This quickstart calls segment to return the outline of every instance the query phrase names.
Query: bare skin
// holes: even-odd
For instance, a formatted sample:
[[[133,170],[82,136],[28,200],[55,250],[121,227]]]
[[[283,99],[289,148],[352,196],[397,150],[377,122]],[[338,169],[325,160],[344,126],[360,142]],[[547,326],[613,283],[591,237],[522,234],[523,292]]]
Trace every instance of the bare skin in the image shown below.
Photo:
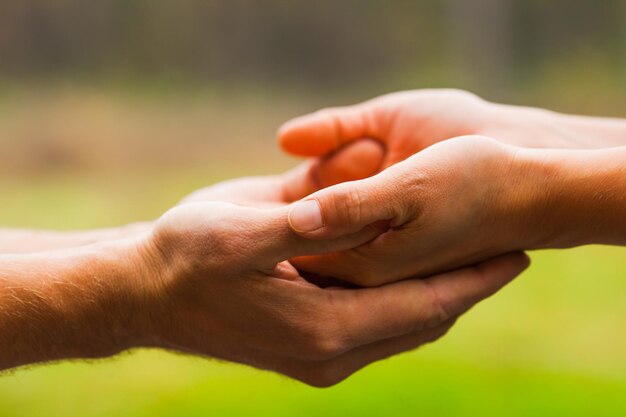
[[[570,247],[592,243],[626,245],[626,122],[622,120],[567,116],[541,110],[491,104],[469,93],[447,90],[428,90],[387,95],[356,106],[325,110],[287,122],[279,132],[280,144],[288,151],[302,155],[318,155],[364,137],[374,138],[386,146],[385,169],[372,178],[334,186],[316,193],[294,206],[290,216],[293,231],[312,239],[323,239],[355,231],[374,221],[390,221],[391,229],[373,241],[352,250],[322,257],[293,260],[297,267],[320,274],[330,274],[363,285],[377,285],[411,276],[426,275],[469,264],[503,253],[529,249]],[[481,136],[453,137],[473,133],[492,134],[496,139]]]
[[[320,115],[294,122],[280,132],[285,147],[303,154],[332,158],[349,155],[334,166],[346,175],[335,178],[324,165],[309,165],[284,176],[240,180],[202,190],[142,230],[87,246],[67,247],[63,251],[0,255],[0,370],[59,359],[106,357],[136,347],[158,347],[229,360],[279,372],[316,386],[330,386],[372,362],[440,338],[461,313],[502,287],[529,264],[519,248],[564,247],[588,243],[624,244],[624,147],[607,150],[538,150],[535,142],[516,143],[530,134],[515,132],[528,124],[554,148],[593,148],[618,146],[624,130],[621,121],[557,116],[546,125],[545,113],[525,109],[516,114],[527,123],[504,123],[510,108],[503,106],[494,113],[483,109],[489,106],[471,96],[478,113],[471,113],[472,130],[454,130],[454,124],[470,110],[459,106],[452,119],[428,118],[420,134],[413,135],[414,127],[397,127],[403,111],[390,112],[399,117],[375,119],[377,130],[359,130],[358,118],[346,120],[334,114],[317,125]],[[377,288],[321,288],[303,279],[294,265]],[[341,147],[366,136],[384,144],[386,152]],[[332,183],[376,175],[323,189],[307,197],[304,216],[297,214],[303,203],[287,204]],[[461,134],[490,133],[499,127],[500,142],[481,136],[463,137],[432,145]],[[381,221],[390,223],[391,229],[381,234]],[[582,136],[564,134],[562,129],[586,133]],[[473,266],[433,275],[468,263]],[[224,199],[238,204],[205,202]],[[433,105],[434,113],[450,107]]]
[[[27,229],[20,229],[0,228],[0,254],[15,254],[40,252],[86,245],[104,241],[121,239],[126,237],[136,235],[150,229],[150,222],[139,222],[109,229],[96,229],[80,231],[62,231]]]
[[[189,203],[172,209],[161,218],[149,233],[132,238],[51,252],[0,256],[0,370],[29,364],[65,359],[106,357],[135,347],[157,347],[234,361],[282,373],[315,386],[328,386],[338,382],[369,363],[432,341],[443,335],[459,315],[506,284],[529,264],[523,253],[501,257],[474,267],[435,276],[425,280],[411,280],[374,289],[321,288],[307,282],[286,260],[293,257],[326,253],[351,248],[372,239],[380,231],[366,228],[354,234],[323,241],[313,241],[299,237],[290,231],[287,222],[288,207],[263,209],[220,203]]]
[[[365,138],[373,138],[386,146],[386,154],[381,169],[392,165],[434,144],[450,138],[471,135],[479,135],[491,137],[503,143],[521,147],[544,148],[591,149],[626,145],[626,120],[606,118],[567,115],[546,110],[490,103],[471,93],[459,90],[435,89],[410,91],[388,94],[356,105],[326,109],[288,121],[280,128],[278,136],[280,145],[285,151],[298,156],[323,156],[350,142]]]
[[[288,226],[286,204],[328,184],[376,172],[382,156],[379,146],[370,145],[358,145],[323,161],[307,164],[281,176],[243,179],[220,184],[194,193],[156,222],[144,223],[141,228],[130,228],[91,234],[93,240],[104,239],[88,246],[82,237],[55,239],[48,234],[42,244],[33,233],[26,242],[35,242],[0,256],[0,371],[30,364],[69,359],[106,357],[137,347],[156,347],[239,362],[281,373],[315,386],[332,386],[367,364],[430,342],[444,335],[457,318],[473,305],[497,291],[528,266],[528,258],[521,253],[500,257],[471,267],[421,280],[411,280],[374,289],[321,288],[305,280],[286,259],[347,249],[369,241],[382,231],[375,226],[335,239],[316,242],[295,235]],[[378,162],[354,170],[339,162],[354,151],[361,155],[378,153]],[[226,199],[239,204],[206,202]]]
[[[527,249],[562,248],[590,244],[626,245],[626,224],[624,217],[626,202],[626,147],[591,151],[569,150],[540,150],[512,147],[487,138],[474,136],[452,139],[435,145],[393,166],[371,178],[337,185],[320,191],[293,206],[290,218],[292,228],[301,235],[313,239],[326,239],[357,231],[370,224],[384,220],[389,221],[390,229],[375,239],[357,248],[323,257],[296,259],[293,263],[301,269],[323,275],[329,274],[361,285],[377,285],[414,276],[426,276],[436,272],[466,265],[501,254]]]
[[[376,173],[382,163],[383,147],[376,141],[359,141],[325,157],[309,161],[281,175],[241,178],[224,182],[196,191],[183,199],[180,204],[208,201],[222,201],[258,207],[276,207],[296,201],[322,188],[342,182],[364,178]],[[107,241],[132,237],[149,231],[154,225],[154,221],[145,221],[113,228],[78,231],[59,231],[12,229],[0,228],[0,254],[31,253],[69,248]]]

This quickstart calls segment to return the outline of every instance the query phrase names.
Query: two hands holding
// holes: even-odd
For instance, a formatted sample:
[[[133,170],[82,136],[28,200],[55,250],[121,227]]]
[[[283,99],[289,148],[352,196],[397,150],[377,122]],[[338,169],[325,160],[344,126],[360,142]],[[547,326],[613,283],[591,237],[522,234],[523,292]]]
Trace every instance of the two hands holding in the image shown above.
[[[0,255],[0,335],[13,343],[1,346],[0,369],[49,360],[105,357],[136,347],[158,347],[234,361],[278,372],[317,386],[333,385],[368,364],[435,340],[444,335],[461,314],[511,281],[529,265],[524,250],[569,247],[594,243],[626,245],[626,124],[619,120],[569,116],[541,110],[493,104],[465,92],[449,90],[425,90],[387,95],[352,107],[325,110],[287,122],[278,133],[281,147],[289,153],[314,158],[282,176],[238,179],[195,192],[153,224],[126,229],[113,239],[92,238],[98,242],[53,251]]]

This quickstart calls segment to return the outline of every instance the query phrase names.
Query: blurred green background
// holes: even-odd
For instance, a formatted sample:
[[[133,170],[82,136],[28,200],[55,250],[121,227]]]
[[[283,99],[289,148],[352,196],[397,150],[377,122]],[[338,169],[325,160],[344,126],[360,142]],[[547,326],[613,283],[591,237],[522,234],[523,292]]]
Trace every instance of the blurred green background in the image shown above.
[[[73,229],[110,226],[156,217],[193,189],[236,176],[279,172],[297,163],[279,153],[274,143],[275,129],[287,118],[325,106],[347,104],[393,90],[432,87],[466,88],[490,100],[546,107],[559,111],[626,117],[626,0],[491,0],[403,1],[345,0],[337,1],[153,0],[49,1],[25,0],[0,2],[0,221],[4,226]],[[0,416],[168,416],[247,415],[610,416],[626,416],[626,249],[588,246],[575,250],[532,253],[533,267],[504,291],[475,308],[440,342],[369,367],[336,387],[320,391],[269,373],[234,365],[152,351],[137,352],[94,364],[68,363],[19,370],[0,377]]]

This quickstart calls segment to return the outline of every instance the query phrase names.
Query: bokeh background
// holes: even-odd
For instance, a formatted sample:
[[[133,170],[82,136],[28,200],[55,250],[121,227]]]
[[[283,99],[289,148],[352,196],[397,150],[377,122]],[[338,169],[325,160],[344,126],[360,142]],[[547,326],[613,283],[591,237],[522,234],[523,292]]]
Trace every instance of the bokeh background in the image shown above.
[[[0,1],[0,6],[0,222],[3,226],[72,229],[112,226],[156,217],[193,189],[236,176],[280,172],[298,162],[280,154],[275,145],[275,129],[287,118],[325,106],[347,104],[393,90],[438,87],[466,88],[491,100],[545,107],[566,112],[626,117],[626,0],[473,0],[422,1],[326,0],[309,1],[197,0]],[[94,364],[68,363],[19,370],[0,377],[0,416],[149,416],[272,415],[583,416],[625,416],[626,408],[626,249],[588,246],[575,250],[532,253],[534,267],[496,296],[475,308],[440,342],[369,367],[338,386],[322,391],[267,373],[235,365],[144,350]]]

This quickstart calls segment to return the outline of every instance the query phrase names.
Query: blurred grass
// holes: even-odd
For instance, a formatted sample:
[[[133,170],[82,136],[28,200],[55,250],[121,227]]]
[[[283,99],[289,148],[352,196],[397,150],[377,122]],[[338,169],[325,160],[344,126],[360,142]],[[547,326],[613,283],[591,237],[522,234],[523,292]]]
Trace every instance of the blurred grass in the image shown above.
[[[96,416],[319,415],[580,416],[626,416],[626,276],[624,272],[625,248],[587,247],[568,251],[548,251],[532,254],[533,266],[520,279],[470,312],[445,339],[428,347],[371,366],[335,388],[316,390],[271,374],[233,365],[152,351],[140,351],[94,364],[66,363],[15,371],[0,378],[0,416]],[[67,89],[4,97],[0,102],[0,220],[6,226],[70,229],[109,226],[158,216],[185,194],[197,188],[233,176],[279,171],[295,163],[277,154],[272,135],[281,120],[320,105],[312,98],[249,96],[242,101],[206,94],[149,99]]]
[[[68,415],[115,416],[299,415],[306,416],[382,415],[511,416],[623,416],[626,411],[626,356],[624,292],[626,286],[616,268],[623,260],[624,250],[604,248],[587,248],[573,251],[535,254],[533,268],[508,288],[471,311],[446,338],[433,345],[371,366],[336,387],[324,390],[314,389],[275,375],[238,366],[152,351],[141,351],[93,364],[68,363],[17,371],[0,379],[0,416]]]

